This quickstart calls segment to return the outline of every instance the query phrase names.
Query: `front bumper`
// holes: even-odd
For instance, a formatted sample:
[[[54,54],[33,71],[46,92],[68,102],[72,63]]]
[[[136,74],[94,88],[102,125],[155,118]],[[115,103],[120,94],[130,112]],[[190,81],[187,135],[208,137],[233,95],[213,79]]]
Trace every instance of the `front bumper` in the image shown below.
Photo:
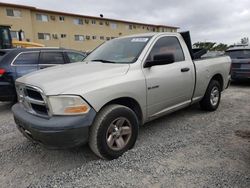
[[[92,108],[88,114],[79,116],[54,116],[48,119],[47,119],[33,115],[25,111],[21,104],[16,104],[12,107],[13,115],[14,113],[14,118],[18,128],[23,135],[34,142],[41,144],[50,148],[69,148],[81,145],[88,141],[88,132],[91,125],[95,117],[96,113]]]

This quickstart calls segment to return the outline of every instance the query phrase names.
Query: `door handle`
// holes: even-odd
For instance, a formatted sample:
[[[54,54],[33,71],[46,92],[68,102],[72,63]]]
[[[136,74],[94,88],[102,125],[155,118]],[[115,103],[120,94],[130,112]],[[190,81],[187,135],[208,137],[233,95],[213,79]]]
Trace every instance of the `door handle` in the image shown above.
[[[187,72],[191,69],[187,67],[186,68],[182,68],[181,71],[182,72]]]

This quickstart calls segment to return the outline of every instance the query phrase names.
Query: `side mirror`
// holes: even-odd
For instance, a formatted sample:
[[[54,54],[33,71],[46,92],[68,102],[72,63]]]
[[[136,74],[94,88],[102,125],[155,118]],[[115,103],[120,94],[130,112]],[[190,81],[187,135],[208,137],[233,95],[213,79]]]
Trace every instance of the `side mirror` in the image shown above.
[[[167,54],[160,54],[156,55],[153,57],[153,61],[148,61],[144,64],[144,68],[147,68],[158,65],[164,65],[174,63],[174,55],[171,53]]]

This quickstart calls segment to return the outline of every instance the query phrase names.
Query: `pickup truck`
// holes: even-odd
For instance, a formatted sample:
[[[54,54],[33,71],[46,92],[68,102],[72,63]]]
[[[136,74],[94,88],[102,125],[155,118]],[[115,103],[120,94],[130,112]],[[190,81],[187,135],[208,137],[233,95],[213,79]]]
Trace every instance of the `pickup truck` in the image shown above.
[[[93,152],[100,157],[109,160],[117,158],[134,146],[138,135],[139,126],[154,119],[199,102],[202,109],[209,111],[215,111],[219,105],[222,91],[227,88],[230,80],[231,59],[227,56],[208,59],[202,59],[192,49],[189,33],[148,33],[118,38],[104,43],[87,56],[84,62],[65,65],[61,65],[36,72],[17,79],[16,86],[19,102],[12,107],[14,118],[18,128],[27,138],[50,148],[68,148],[88,143]]]

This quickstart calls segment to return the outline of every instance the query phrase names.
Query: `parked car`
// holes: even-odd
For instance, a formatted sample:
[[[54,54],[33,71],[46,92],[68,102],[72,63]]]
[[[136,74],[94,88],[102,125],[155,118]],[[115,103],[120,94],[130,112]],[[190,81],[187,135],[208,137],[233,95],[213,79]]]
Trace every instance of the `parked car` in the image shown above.
[[[224,54],[224,52],[220,51],[208,51],[207,53],[202,56],[202,58],[206,58],[215,57],[223,56]]]
[[[250,79],[250,46],[237,46],[235,47],[229,48],[226,52],[226,54],[230,56],[232,60],[232,70],[231,77],[232,75],[232,80],[245,80]]]
[[[227,56],[213,58],[201,59],[192,52],[190,36],[185,33],[148,33],[123,37],[106,42],[91,53],[83,62],[87,63],[77,63],[56,67],[28,75],[16,80],[16,85],[19,101],[12,109],[18,129],[29,139],[49,147],[72,147],[88,142],[93,152],[102,158],[109,159],[117,158],[134,146],[137,138],[139,126],[152,120],[200,101],[201,109],[215,111],[219,105],[222,91],[227,88],[230,78],[231,59]]]
[[[71,63],[79,61],[83,61],[86,56],[86,54],[82,52],[67,49],[53,48],[14,48],[16,49],[0,50],[0,101],[13,101],[16,97],[16,93],[14,83],[16,79],[28,73],[49,67],[56,65],[63,64]]]

